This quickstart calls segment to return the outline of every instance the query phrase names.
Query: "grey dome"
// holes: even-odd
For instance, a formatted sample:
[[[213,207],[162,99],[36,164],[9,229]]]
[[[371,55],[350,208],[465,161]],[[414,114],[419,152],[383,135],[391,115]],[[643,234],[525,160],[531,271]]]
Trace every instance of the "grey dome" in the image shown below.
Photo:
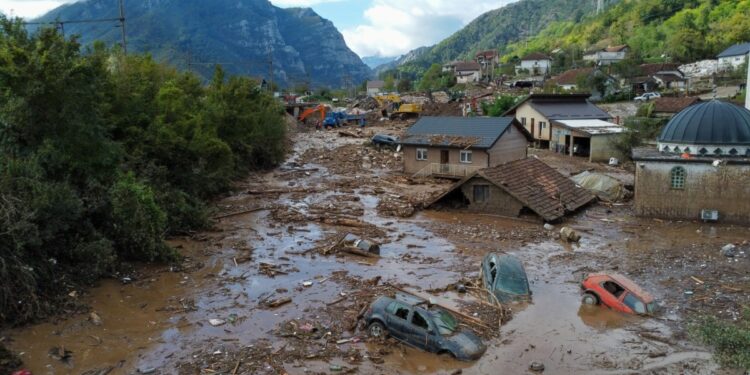
[[[707,102],[694,105],[683,110],[673,117],[664,128],[659,138],[659,142],[663,143],[709,145],[750,145],[750,110],[733,104],[716,100],[712,100]]]

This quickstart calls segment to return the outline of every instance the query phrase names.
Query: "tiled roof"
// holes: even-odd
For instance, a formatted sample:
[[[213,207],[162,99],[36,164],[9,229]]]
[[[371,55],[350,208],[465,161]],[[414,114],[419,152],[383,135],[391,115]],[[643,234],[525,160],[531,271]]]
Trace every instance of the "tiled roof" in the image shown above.
[[[529,54],[522,58],[522,61],[545,60],[550,60],[550,57],[542,53],[536,52],[534,52]]]
[[[481,177],[508,193],[541,217],[546,221],[554,221],[560,219],[567,213],[572,212],[593,201],[595,196],[535,157],[527,158],[513,161],[490,168],[483,169],[470,176],[454,185],[450,190],[436,199],[433,203],[438,201],[444,197],[450,192],[458,188],[472,178]]]
[[[728,48],[722,52],[717,56],[718,58],[735,56],[746,55],[750,52],[750,42],[748,43],[744,43],[736,44]]]
[[[481,70],[481,66],[479,63],[475,62],[457,62],[455,65],[455,70],[458,71],[479,71]]]
[[[656,63],[652,64],[642,64],[638,67],[640,71],[642,76],[651,76],[664,71],[679,71],[679,64],[673,63]]]
[[[477,53],[476,56],[477,58],[482,57],[486,59],[490,59],[495,57],[497,56],[497,52],[493,50],[489,50],[485,51],[482,51]]]
[[[595,68],[580,68],[578,69],[574,69],[566,71],[552,79],[558,83],[556,84],[565,85],[572,85],[577,83],[577,78],[582,75],[587,77]]]
[[[412,126],[408,129],[400,143],[405,145],[446,146],[468,148],[476,148],[485,149],[490,148],[514,121],[514,117],[430,117],[426,116],[421,118]]]
[[[654,99],[654,111],[656,112],[677,113],[690,106],[699,102],[700,102],[700,98],[696,97],[681,97],[677,98],[669,97],[662,97]]]

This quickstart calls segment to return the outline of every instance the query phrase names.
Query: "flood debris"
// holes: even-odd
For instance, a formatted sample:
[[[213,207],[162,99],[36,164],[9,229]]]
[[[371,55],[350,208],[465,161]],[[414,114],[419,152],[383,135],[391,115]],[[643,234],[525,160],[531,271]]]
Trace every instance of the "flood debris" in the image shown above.
[[[264,302],[264,305],[269,308],[276,308],[292,302],[292,298],[290,297],[281,297],[274,299],[268,300]]]
[[[93,325],[97,326],[101,326],[103,323],[101,317],[95,312],[91,312],[89,315],[89,320]]]
[[[570,227],[565,227],[561,228],[560,234],[560,238],[565,241],[567,242],[576,243],[580,241],[581,237],[575,230]]]
[[[529,370],[533,371],[534,372],[543,372],[545,369],[545,365],[542,363],[537,361],[533,361],[529,366]]]
[[[222,319],[218,319],[214,318],[215,319],[209,319],[209,323],[210,325],[215,327],[224,325],[225,323],[226,325],[226,320]]]
[[[56,346],[49,349],[48,353],[49,357],[53,359],[61,362],[66,363],[70,362],[72,359],[73,352],[64,348],[64,346]]]
[[[734,257],[736,254],[736,246],[733,244],[727,244],[721,248],[721,255],[725,256],[726,257]]]

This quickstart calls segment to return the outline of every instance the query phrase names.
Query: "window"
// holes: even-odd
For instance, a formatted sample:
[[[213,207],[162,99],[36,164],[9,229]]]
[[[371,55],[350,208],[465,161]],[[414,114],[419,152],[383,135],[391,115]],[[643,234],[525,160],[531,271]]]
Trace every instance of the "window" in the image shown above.
[[[461,151],[460,152],[460,162],[463,163],[472,163],[472,151],[469,151],[463,150]]]
[[[402,306],[398,306],[394,315],[402,319],[406,320],[408,317],[409,313],[409,309]]]
[[[646,314],[646,305],[631,293],[628,293],[625,297],[623,301],[624,304],[629,307],[634,311],[639,314]]]
[[[602,284],[602,285],[605,289],[613,295],[618,298],[621,296],[624,291],[624,287],[623,289],[619,284],[611,281],[607,281]]]
[[[546,122],[541,122],[540,120],[539,125],[541,129],[545,129],[546,127]]]
[[[526,119],[527,118],[523,117],[521,119],[521,124],[525,126],[526,124]]]
[[[416,311],[413,315],[412,320],[412,324],[413,324],[418,327],[422,328],[426,330],[429,326],[427,320],[423,317],[421,313],[417,312]]]
[[[427,149],[419,148],[416,151],[416,159],[419,160],[427,160],[428,158],[428,151]]]
[[[671,171],[671,189],[684,189],[686,176],[686,170],[682,167],[674,167]]]
[[[485,202],[489,200],[489,185],[474,185],[473,189],[474,201],[476,203],[481,203]]]

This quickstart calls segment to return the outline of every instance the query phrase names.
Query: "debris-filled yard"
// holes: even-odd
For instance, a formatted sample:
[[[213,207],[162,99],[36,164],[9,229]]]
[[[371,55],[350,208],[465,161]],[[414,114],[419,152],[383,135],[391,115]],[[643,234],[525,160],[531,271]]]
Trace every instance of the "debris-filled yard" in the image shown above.
[[[34,374],[84,373],[89,374],[219,374],[394,373],[492,374],[502,367],[506,373],[597,374],[664,373],[713,374],[721,371],[708,348],[698,345],[687,332],[690,321],[706,314],[728,320],[739,319],[743,306],[750,304],[750,228],[736,226],[635,218],[629,202],[596,202],[555,224],[446,209],[424,210],[424,205],[448,189],[454,181],[412,178],[402,173],[402,154],[391,148],[371,146],[369,139],[375,134],[401,135],[412,122],[378,120],[361,129],[327,130],[300,129],[294,136],[294,150],[285,164],[270,173],[250,176],[229,196],[218,202],[213,230],[170,241],[187,258],[180,267],[147,267],[72,296],[91,306],[90,312],[5,333],[4,339]],[[381,296],[411,295],[419,306],[437,305],[458,319],[458,328],[472,332],[488,347],[480,359],[466,362],[412,348],[393,337],[369,337],[366,319],[371,303]],[[657,298],[657,314],[643,317],[582,304],[580,285],[586,274],[601,271],[616,272],[632,279]],[[511,254],[524,265],[531,293],[530,301],[501,302],[489,298],[479,279],[482,259],[490,252]],[[567,177],[586,171],[610,175],[631,188],[633,175],[624,167],[603,166],[543,151],[531,152]]]

